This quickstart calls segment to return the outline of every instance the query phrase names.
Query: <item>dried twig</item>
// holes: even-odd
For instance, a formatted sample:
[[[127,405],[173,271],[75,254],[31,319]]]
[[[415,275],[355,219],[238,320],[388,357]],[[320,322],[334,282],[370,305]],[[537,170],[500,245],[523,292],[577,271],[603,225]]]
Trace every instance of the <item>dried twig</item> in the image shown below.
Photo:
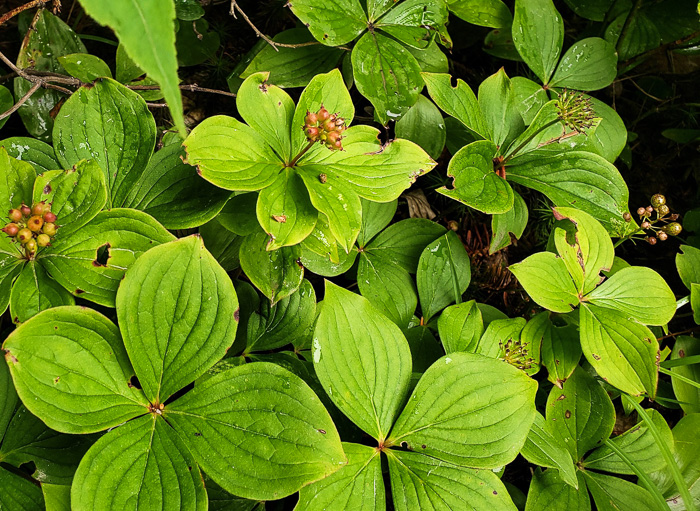
[[[195,84],[186,84],[184,85],[179,85],[179,89],[194,92],[202,92],[206,93],[217,94],[230,97],[236,97],[237,94],[226,91],[201,87]],[[136,85],[126,85],[129,89],[136,90],[158,90],[162,87],[155,85],[142,86]]]
[[[235,0],[231,0],[230,14],[236,19],[236,10],[255,32],[257,36],[263,39],[277,51],[279,51],[278,47],[293,48],[297,48],[321,44],[316,41],[311,41],[303,43],[291,44],[275,42],[260,31],[240,7]]]
[[[31,1],[23,5],[11,10],[0,17],[0,25],[2,25],[15,16],[26,10],[31,9],[37,7],[42,7],[46,5],[51,0],[31,0]],[[61,4],[59,0],[53,0],[53,11],[60,11]]]
[[[1,114],[0,115],[0,120],[1,120],[9,116],[20,108],[41,86],[41,83],[36,83],[32,85],[32,86],[23,97],[8,110]]]

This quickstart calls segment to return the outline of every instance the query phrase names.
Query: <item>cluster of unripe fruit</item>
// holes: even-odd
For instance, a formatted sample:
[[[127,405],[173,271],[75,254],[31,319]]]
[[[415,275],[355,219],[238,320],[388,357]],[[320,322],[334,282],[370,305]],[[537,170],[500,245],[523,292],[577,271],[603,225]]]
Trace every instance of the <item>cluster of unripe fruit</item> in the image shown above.
[[[582,133],[594,126],[595,115],[590,98],[586,97],[581,93],[565,89],[558,97],[556,105],[558,110],[560,120],[564,123],[565,126],[578,133]]]
[[[328,148],[332,150],[342,150],[342,134],[345,129],[345,120],[338,115],[338,113],[331,114],[322,104],[318,112],[307,112],[305,119],[304,131],[307,137],[310,142],[321,142]]]
[[[643,239],[653,246],[658,241],[663,241],[667,240],[669,236],[677,236],[682,230],[682,225],[674,220],[678,220],[678,214],[671,214],[664,195],[660,194],[656,194],[651,197],[651,204],[646,207],[642,207],[638,208],[637,213],[641,221],[640,228],[646,231],[651,231],[651,234],[647,236]],[[631,215],[625,212],[624,219],[631,222]],[[652,218],[656,212],[656,219]],[[658,226],[659,222],[665,225]]]
[[[19,208],[11,209],[8,214],[10,222],[1,230],[6,234],[21,244],[24,248],[27,256],[31,256],[36,253],[39,247],[46,247],[50,244],[57,231],[56,222],[57,217],[51,210],[51,205],[43,201],[34,204],[30,207],[23,203]]]

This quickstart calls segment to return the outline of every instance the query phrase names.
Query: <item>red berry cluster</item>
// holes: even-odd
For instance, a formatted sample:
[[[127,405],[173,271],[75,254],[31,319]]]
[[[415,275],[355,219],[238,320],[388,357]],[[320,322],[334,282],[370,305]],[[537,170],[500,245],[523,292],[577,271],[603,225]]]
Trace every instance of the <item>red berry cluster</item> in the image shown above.
[[[658,241],[663,241],[667,240],[669,236],[677,236],[682,230],[682,225],[674,220],[678,220],[678,214],[671,214],[664,195],[660,194],[656,194],[651,197],[650,206],[638,208],[637,213],[641,221],[640,226],[642,230],[651,232],[643,239],[653,246]],[[631,215],[626,212],[623,216],[626,221],[631,221]]]
[[[338,113],[331,114],[322,104],[318,112],[307,112],[305,120],[304,130],[308,140],[311,142],[319,141],[324,144],[331,150],[342,150],[342,134],[345,129],[345,122],[343,118],[339,117]]]
[[[2,230],[5,234],[14,239],[22,245],[28,258],[32,258],[39,247],[47,247],[58,230],[55,224],[57,216],[51,212],[51,205],[43,201],[34,204],[30,207],[23,203],[19,208],[11,209],[8,214],[9,222]]]

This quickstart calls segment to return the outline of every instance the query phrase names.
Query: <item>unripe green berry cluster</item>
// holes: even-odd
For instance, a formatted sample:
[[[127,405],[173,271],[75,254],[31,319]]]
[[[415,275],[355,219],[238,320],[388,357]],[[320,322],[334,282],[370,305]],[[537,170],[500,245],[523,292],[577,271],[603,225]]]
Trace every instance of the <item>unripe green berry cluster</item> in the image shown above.
[[[9,221],[2,230],[6,234],[22,245],[27,256],[31,258],[36,253],[39,248],[49,246],[57,231],[56,221],[57,217],[51,210],[50,204],[43,201],[34,204],[30,207],[23,203],[17,208],[11,209],[8,214]]]
[[[321,104],[321,108],[316,112],[307,112],[303,128],[309,142],[321,142],[328,148],[332,150],[342,150],[342,134],[345,129],[345,120],[336,113],[332,114]]]
[[[682,230],[681,224],[677,222],[678,214],[671,214],[664,195],[660,194],[654,194],[650,200],[651,204],[645,207],[639,207],[636,212],[641,222],[640,227],[647,232],[644,240],[653,246],[659,241],[663,241],[667,240],[669,236],[677,236]],[[631,216],[627,212],[623,218],[627,221],[631,221]]]
[[[585,133],[585,131],[593,127],[594,123],[595,115],[590,98],[585,97],[582,93],[564,89],[562,93],[558,96],[556,105],[560,119],[565,126],[578,133]]]
[[[515,341],[512,339],[507,340],[509,341],[499,343],[500,351],[500,358],[506,362],[522,370],[526,370],[531,368],[534,362],[533,358],[529,356],[529,351],[526,346],[524,346],[520,340]]]

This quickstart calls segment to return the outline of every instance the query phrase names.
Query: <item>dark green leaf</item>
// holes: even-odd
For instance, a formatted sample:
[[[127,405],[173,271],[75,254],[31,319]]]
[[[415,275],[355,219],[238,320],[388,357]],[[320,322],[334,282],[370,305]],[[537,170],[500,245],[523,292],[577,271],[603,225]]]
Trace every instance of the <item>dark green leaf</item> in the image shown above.
[[[493,254],[498,251],[511,245],[513,235],[517,240],[522,236],[527,225],[529,215],[526,203],[518,193],[514,191],[513,194],[514,198],[513,207],[507,212],[493,215],[491,225],[492,234],[491,241],[489,248],[489,253]]]
[[[53,147],[42,141],[28,137],[12,137],[1,141],[0,145],[6,149],[9,155],[19,160],[25,161],[31,164],[34,168],[37,174],[50,170],[58,169],[61,167],[57,160]]]
[[[367,253],[361,253],[358,268],[357,280],[360,293],[374,306],[400,327],[405,328],[413,316],[416,309],[418,299],[415,286],[409,273],[399,266],[385,262],[383,258],[373,256]]]
[[[66,101],[56,119],[53,134],[53,139],[59,161],[66,169],[84,159],[94,159],[104,172],[110,193],[109,207],[119,207],[123,205],[131,188],[145,168],[153,152],[155,141],[155,122],[143,99],[134,92],[113,80],[107,78],[97,80],[94,85],[83,86]]]
[[[500,0],[448,0],[448,6],[451,12],[460,18],[470,23],[481,26],[507,29],[511,24],[512,20],[512,16],[507,6]]]
[[[336,46],[343,45],[353,40],[367,28],[367,19],[363,8],[358,0],[337,0],[332,3],[321,0],[295,0],[288,5],[292,11],[310,31],[315,38],[322,43],[329,46]]]
[[[554,6],[552,0],[517,0],[515,4],[512,32],[513,40],[518,52],[531,69],[540,79],[543,83],[548,84],[561,54],[564,35],[564,24],[561,16]]]
[[[673,390],[676,397],[680,402],[682,409],[687,413],[700,413],[700,388],[672,377]],[[672,359],[676,360],[691,356],[700,355],[700,348],[695,338],[684,336],[679,336],[676,340],[673,348]],[[700,364],[695,364],[683,365],[677,366],[672,368],[673,373],[690,379],[700,384]]]
[[[617,75],[617,55],[614,46],[603,39],[595,37],[579,40],[567,50],[561,60],[549,86],[589,91],[602,89],[610,85]]]
[[[481,337],[483,333],[484,327],[481,313],[476,305],[476,301],[472,300],[471,301],[447,307],[442,313],[438,321],[438,328],[441,342],[447,354],[464,351],[474,353]]]
[[[558,471],[551,469],[543,472],[538,468],[534,473],[530,484],[525,511],[568,511],[572,510],[583,511],[590,511],[591,507],[590,500],[586,488],[585,480],[580,472],[577,472],[578,484],[578,490],[569,485],[561,479]]]
[[[616,511],[622,509],[634,509],[640,511],[652,511],[658,509],[658,505],[648,491],[640,486],[619,478],[590,471],[583,471],[583,474],[586,479],[588,488],[592,495],[595,502],[596,506],[599,511]]]
[[[34,484],[25,478],[0,467],[0,486],[3,490],[0,494],[0,508],[9,511],[35,511],[44,509],[44,499],[40,487]]]
[[[381,231],[392,221],[397,209],[398,201],[396,200],[386,203],[381,203],[375,202],[365,199],[361,199],[362,209],[362,225],[357,240],[358,245],[363,248]]]
[[[440,112],[434,104],[424,96],[420,95],[417,101],[395,125],[396,136],[410,140],[423,148],[433,159],[437,159],[441,154],[445,145],[446,137],[446,133],[444,121]]]
[[[430,220],[414,218],[416,219],[406,219],[391,225],[370,242],[364,250],[369,254],[382,258],[389,263],[398,265],[410,273],[415,273],[422,253],[426,245],[434,241],[446,232],[445,228]]]
[[[10,312],[13,322],[21,323],[44,310],[63,305],[74,305],[75,302],[72,295],[49,276],[44,268],[35,261],[31,261],[22,268],[22,272],[14,283],[10,297]]]
[[[495,74],[490,76],[480,84],[478,92],[478,104],[482,112],[493,142],[498,148],[507,147],[524,129],[523,121],[517,109],[516,97],[510,80],[502,68]]]
[[[73,53],[71,54],[62,56],[57,59],[63,67],[70,75],[75,77],[82,81],[88,83],[102,77],[112,78],[111,72],[108,66],[103,60],[96,56],[85,53]]]
[[[483,114],[472,90],[464,81],[458,78],[456,87],[451,86],[452,77],[450,75],[424,72],[422,76],[432,99],[444,112],[462,122],[477,138],[490,139],[491,135],[489,131]]]
[[[555,438],[548,430],[547,423],[542,415],[537,413],[533,425],[527,438],[526,442],[520,453],[530,462],[543,467],[549,467],[557,469],[562,480],[571,487],[578,488],[578,483],[576,475],[576,469],[570,454],[565,445],[561,443],[561,438]]]

